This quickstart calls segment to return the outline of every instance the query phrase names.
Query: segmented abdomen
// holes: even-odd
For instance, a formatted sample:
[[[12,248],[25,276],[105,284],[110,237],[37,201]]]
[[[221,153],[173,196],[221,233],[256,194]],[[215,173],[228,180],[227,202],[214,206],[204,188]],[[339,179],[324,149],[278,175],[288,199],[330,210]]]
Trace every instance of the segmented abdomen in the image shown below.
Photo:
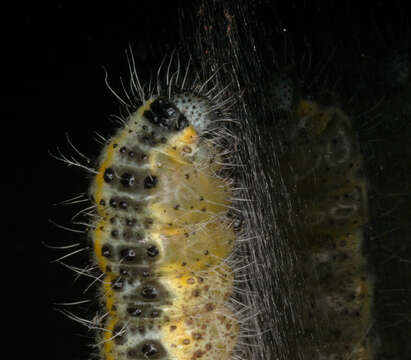
[[[230,180],[221,175],[221,161],[218,149],[202,138],[190,122],[174,104],[162,98],[152,98],[131,115],[124,126],[111,140],[101,154],[98,171],[90,190],[97,207],[98,218],[92,236],[95,258],[104,276],[101,289],[107,314],[100,341],[102,357],[108,360],[131,359],[229,359],[238,337],[238,323],[225,303],[231,294],[233,283],[232,271],[225,261],[231,252],[235,241],[235,234],[226,217],[231,197]]]

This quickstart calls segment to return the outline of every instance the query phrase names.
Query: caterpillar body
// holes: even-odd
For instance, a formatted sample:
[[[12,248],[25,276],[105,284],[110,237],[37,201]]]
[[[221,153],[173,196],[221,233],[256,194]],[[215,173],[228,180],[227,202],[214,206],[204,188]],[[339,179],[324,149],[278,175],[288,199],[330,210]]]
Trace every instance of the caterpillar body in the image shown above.
[[[104,275],[100,292],[105,304],[104,326],[97,342],[103,359],[233,359],[241,335],[240,323],[229,301],[232,295],[234,277],[230,262],[239,226],[232,212],[234,186],[225,169],[227,150],[222,144],[221,135],[214,126],[225,118],[205,96],[181,92],[168,97],[154,96],[144,102],[102,150],[97,173],[89,190],[97,208],[97,217],[91,234],[95,259]],[[349,354],[353,359],[364,360],[372,358],[373,349],[366,339],[370,321],[372,287],[363,253],[363,227],[368,219],[367,196],[367,182],[364,176],[362,156],[348,116],[337,107],[326,107],[311,101],[302,100],[297,103],[286,137],[291,149],[280,161],[283,175],[296,185],[298,232],[305,240],[300,268],[305,274],[316,274],[312,280],[307,275],[307,311],[304,315],[305,332],[314,336],[313,346],[305,356],[321,359],[342,359]],[[314,330],[315,324],[321,324],[321,330]]]
[[[242,194],[252,198],[244,207],[252,225],[248,242],[242,242],[241,249],[254,279],[244,287],[258,294],[240,294],[240,302],[256,313],[249,328],[261,331],[262,336],[249,336],[246,356],[235,356],[240,341],[242,320],[230,304],[236,270],[230,261],[239,243],[230,210],[239,210],[232,199],[236,187],[226,172],[225,148],[210,130],[213,124],[223,119],[207,96],[172,91],[144,100],[142,106],[126,120],[122,127],[103,149],[90,192],[96,208],[91,235],[94,248],[94,259],[102,271],[100,295],[104,305],[100,318],[104,319],[97,341],[100,359],[246,359],[261,360],[280,359],[363,360],[376,358],[374,345],[368,336],[375,320],[373,312],[373,284],[364,254],[364,232],[369,216],[368,201],[369,185],[364,173],[363,157],[346,107],[321,105],[315,101],[297,100],[298,86],[285,76],[277,78],[284,84],[269,95],[264,86],[270,75],[262,72],[272,66],[258,52],[259,44],[270,44],[265,30],[273,27],[272,17],[268,28],[262,19],[254,34],[261,42],[253,40],[254,11],[242,11],[249,8],[246,2],[230,6],[224,1],[220,4],[204,2],[195,24],[200,30],[194,52],[206,73],[228,62],[239,93],[243,93],[239,119],[244,120],[243,144],[235,158],[246,164],[241,170],[247,180]],[[284,113],[288,114],[284,154],[276,151],[280,131],[267,132],[264,121],[280,120]],[[393,184],[387,180],[385,191],[392,191]],[[291,198],[289,208],[279,201]],[[300,285],[297,273],[303,273],[304,283]],[[270,95],[274,104],[264,103]],[[296,221],[280,223],[286,217]]]
[[[368,339],[371,321],[372,295],[372,283],[364,252],[364,226],[368,221],[368,183],[365,176],[363,160],[357,138],[353,131],[350,118],[337,106],[324,106],[312,101],[301,99],[297,105],[287,132],[288,151],[281,161],[290,185],[294,186],[295,204],[298,229],[296,233],[302,243],[300,256],[302,270],[305,274],[307,310],[304,321],[309,330],[315,327],[315,323],[319,324],[316,336],[319,341],[311,356],[321,359],[344,359],[348,357],[359,360],[372,359],[374,355],[372,344]]]
[[[98,170],[89,191],[95,203],[97,219],[91,234],[95,259],[104,275],[100,291],[105,303],[105,324],[99,340],[101,357],[107,360],[134,359],[230,359],[239,335],[239,323],[227,302],[233,291],[233,274],[228,261],[234,247],[236,223],[229,215],[233,193],[231,180],[224,171],[224,151],[217,138],[206,131],[211,122],[221,121],[222,113],[205,96],[182,93],[168,97],[153,96],[125,121],[124,125],[104,148],[100,157]]]

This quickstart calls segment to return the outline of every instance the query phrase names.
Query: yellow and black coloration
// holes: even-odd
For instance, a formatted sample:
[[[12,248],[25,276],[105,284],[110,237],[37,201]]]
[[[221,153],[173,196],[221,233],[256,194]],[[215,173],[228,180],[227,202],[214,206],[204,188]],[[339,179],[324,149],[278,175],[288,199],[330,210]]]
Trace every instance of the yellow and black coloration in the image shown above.
[[[200,115],[208,99],[181,94],[168,99],[157,96],[150,99],[128,118],[124,125],[103,149],[99,161],[98,171],[92,183],[90,193],[97,207],[97,219],[91,233],[95,260],[104,275],[100,291],[105,303],[105,323],[99,339],[101,357],[106,360],[131,360],[164,359],[174,360],[207,359],[230,359],[239,334],[239,323],[227,303],[232,293],[233,273],[227,261],[232,252],[236,237],[233,222],[228,215],[232,196],[232,180],[225,175],[223,158],[218,144],[203,136],[204,120]],[[207,114],[208,119],[217,115],[210,110]]]

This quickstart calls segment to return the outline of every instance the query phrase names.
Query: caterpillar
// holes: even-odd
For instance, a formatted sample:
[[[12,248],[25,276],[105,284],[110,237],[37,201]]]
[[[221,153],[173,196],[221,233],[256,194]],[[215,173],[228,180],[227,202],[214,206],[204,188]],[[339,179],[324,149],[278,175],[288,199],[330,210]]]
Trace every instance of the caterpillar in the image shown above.
[[[283,175],[288,183],[296,218],[296,230],[295,235],[281,239],[273,230],[267,237],[256,237],[255,242],[248,242],[247,255],[252,264],[251,248],[257,248],[256,254],[264,254],[256,259],[260,261],[253,269],[262,280],[257,279],[253,285],[262,297],[253,303],[243,302],[268,314],[260,317],[265,337],[263,342],[259,336],[248,339],[254,346],[245,358],[255,359],[346,358],[373,358],[367,336],[368,330],[372,325],[370,318],[372,283],[367,272],[363,250],[364,228],[368,220],[368,182],[361,173],[364,166],[355,133],[350,124],[353,120],[338,106],[325,107],[314,101],[300,101],[291,119],[292,126],[287,128],[287,140],[291,145],[280,160],[282,172],[267,170],[271,166],[275,169],[275,163],[263,159],[264,151],[254,151],[258,146],[258,135],[263,135],[263,144],[274,141],[278,134],[268,134],[249,125],[244,136],[250,153],[239,151],[240,156],[248,157],[249,162],[263,163],[267,176],[264,180],[260,173],[247,170],[257,189],[259,181],[267,191],[253,197],[254,204],[248,213],[259,218],[262,223],[272,223],[282,216],[278,198],[266,193],[276,190],[269,182]],[[166,356],[164,349],[173,337],[164,336],[159,330],[158,338],[150,328],[145,326],[144,340],[139,347],[129,347],[131,339],[135,334],[130,333],[129,323],[119,320],[116,298],[125,287],[130,288],[126,274],[117,278],[107,276],[113,268],[123,266],[122,255],[115,251],[121,242],[114,242],[119,220],[92,223],[98,232],[98,225],[103,226],[101,238],[107,239],[106,254],[114,257],[112,264],[103,255],[103,244],[95,250],[104,263],[101,268],[106,277],[100,294],[105,303],[105,320],[101,337],[97,340],[102,356],[144,356]],[[274,316],[278,299],[294,300],[287,292],[297,281],[291,271],[285,278],[279,278],[277,274],[283,270],[288,259],[293,257],[291,249],[302,237],[306,241],[298,255],[299,267],[306,280],[304,302],[311,311],[303,312],[291,300],[289,308],[283,307],[279,316]],[[121,186],[124,173],[113,166],[97,168],[107,192],[96,202],[96,185],[92,189],[96,206],[110,209],[110,201],[104,205],[99,203]],[[138,312],[138,321],[159,326],[168,322],[163,310],[170,304],[161,304],[153,310],[157,320],[150,318],[152,307],[146,306]],[[155,266],[158,256],[165,256],[160,240],[156,239],[137,253],[140,260],[147,255],[147,267]],[[146,168],[154,171],[137,178],[144,184],[148,176],[149,189],[140,190],[157,193],[159,176],[167,174],[155,168],[155,163],[149,162]],[[277,103],[285,100],[279,110],[288,109],[296,103],[290,100],[293,95],[294,85],[288,82],[274,96]],[[240,340],[232,338],[239,330],[224,333],[224,345],[217,357],[233,356],[230,347]],[[133,147],[124,146],[123,152],[104,150],[100,160],[100,165],[112,153],[127,159],[137,153]],[[146,122],[145,111],[156,113],[154,109],[162,109],[156,102],[157,98],[143,102],[138,118]],[[174,96],[173,89],[169,88],[172,94],[160,97],[161,101],[172,104],[182,113],[183,95]],[[150,207],[148,221],[142,225],[145,233],[151,231],[160,210]],[[114,214],[129,214],[129,203],[121,204],[122,198],[117,198]],[[190,120],[202,140],[208,141],[209,134],[203,134],[203,121]],[[269,199],[270,205],[277,213],[266,212],[262,217],[258,211],[264,202],[263,195]],[[219,299],[230,298],[232,291],[229,285],[221,285],[222,291],[215,294]],[[224,276],[208,277],[214,279],[228,279],[235,270],[216,265]],[[192,354],[193,337],[185,336],[181,348]],[[155,145],[150,152],[172,143],[168,137],[161,146],[161,138],[154,138]],[[208,153],[203,159],[217,154],[200,146],[190,146],[191,150]],[[200,101],[201,96],[194,95],[202,113],[207,112],[208,101]],[[114,168],[106,176],[115,183],[114,188],[103,182],[106,168]],[[167,278],[175,269],[169,271],[162,269],[161,279]],[[221,258],[226,260],[234,253],[229,248]],[[280,248],[279,252],[285,259],[273,255],[272,248]],[[214,177],[220,177],[218,168],[210,168]],[[202,349],[195,356],[213,356]],[[234,329],[240,322],[231,314],[226,316],[233,319]],[[294,298],[299,299],[294,287],[289,292]],[[97,209],[97,217],[104,218],[106,213]],[[258,118],[258,112],[251,112],[250,120]],[[177,306],[172,314],[178,316],[182,313]],[[253,102],[246,99],[241,105],[245,107]],[[120,287],[120,293],[111,288],[110,284]],[[295,318],[285,320],[284,313]],[[230,35],[235,32],[234,24],[230,29]],[[107,308],[110,300],[115,309]],[[222,313],[227,310],[225,299]],[[145,141],[151,141],[149,132]],[[125,180],[138,179],[126,176]],[[177,214],[181,208],[172,209]],[[253,188],[245,190],[252,194]],[[303,350],[301,344],[308,344]],[[212,148],[219,147],[213,142]],[[127,210],[119,208],[125,205]],[[149,254],[155,254],[152,260]],[[226,206],[233,206],[229,201]],[[212,289],[220,288],[219,284]],[[337,141],[334,145],[334,135]]]
[[[95,261],[104,275],[100,292],[104,300],[104,328],[99,337],[101,358],[108,360],[129,359],[230,359],[239,335],[239,323],[234,312],[227,303],[233,291],[233,273],[229,259],[232,253],[239,225],[232,206],[233,180],[226,174],[230,151],[224,143],[224,120],[228,121],[226,105],[230,100],[216,102],[219,96],[204,90],[204,85],[191,87],[191,91],[161,91],[147,100],[125,120],[123,126],[106,144],[98,161],[97,171],[90,188],[90,195],[96,207],[95,218],[90,235],[93,245]],[[169,82],[168,90],[175,86],[176,82]]]
[[[372,359],[375,353],[368,336],[370,331],[373,287],[364,251],[364,227],[368,222],[368,182],[365,176],[363,159],[357,138],[353,132],[350,118],[338,106],[326,106],[301,98],[291,118],[287,134],[287,152],[281,161],[289,184],[296,187],[292,193],[297,197],[295,213],[298,230],[295,236],[304,238],[301,248],[301,261],[307,284],[306,298],[309,303],[305,320],[306,326],[312,327],[314,319],[322,326],[316,335],[320,341],[318,345],[318,358],[333,359],[342,359],[348,356],[353,359]]]

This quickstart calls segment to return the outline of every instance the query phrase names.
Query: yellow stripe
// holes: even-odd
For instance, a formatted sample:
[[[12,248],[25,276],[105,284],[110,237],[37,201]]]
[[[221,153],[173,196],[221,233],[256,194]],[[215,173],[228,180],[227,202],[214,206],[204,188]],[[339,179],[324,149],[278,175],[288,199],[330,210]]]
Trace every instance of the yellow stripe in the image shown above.
[[[113,342],[112,337],[114,336],[113,332],[114,326],[117,320],[116,318],[110,318],[110,319],[104,332],[104,339],[103,337],[104,344],[103,351],[105,355],[105,360],[114,360],[114,357],[112,353],[113,346]]]
[[[106,275],[103,281],[103,288],[106,304],[106,309],[109,314],[109,319],[103,337],[104,344],[103,348],[103,352],[106,360],[114,360],[114,356],[112,352],[114,345],[112,340],[114,327],[118,319],[113,308],[115,301],[115,294],[111,286],[114,279],[114,275],[106,272],[107,259],[102,254],[102,244],[104,237],[105,229],[108,225],[108,215],[104,205],[99,204],[103,197],[103,193],[106,185],[104,179],[104,173],[113,163],[116,149],[123,144],[128,134],[128,128],[124,128],[117,136],[113,138],[103,151],[104,159],[101,164],[95,179],[95,187],[94,198],[97,204],[97,212],[101,219],[97,224],[93,235],[94,253],[100,268]],[[192,144],[197,140],[198,136],[193,127],[189,125],[182,133],[177,136],[178,141],[188,144]],[[138,109],[136,115],[137,119],[141,119],[144,112],[150,109],[151,103],[155,100],[152,98]],[[172,234],[175,235],[181,233],[182,229],[175,228],[167,230],[168,235]],[[177,160],[180,157],[176,156]]]
[[[103,230],[100,229],[107,227],[107,214],[104,206],[100,204],[105,184],[104,179],[104,173],[107,168],[111,166],[113,162],[115,149],[114,144],[118,145],[122,143],[128,134],[128,130],[126,127],[118,136],[113,138],[105,150],[106,153],[104,161],[102,162],[95,179],[96,189],[94,194],[94,198],[97,204],[98,215],[103,219],[97,224],[93,238],[95,255],[102,271],[105,272],[106,263],[106,259],[102,256],[101,249],[102,246]],[[137,110],[137,117],[141,118],[143,113],[150,108],[150,106],[154,99],[150,99],[142,106]]]
[[[106,169],[112,165],[114,158],[115,150],[124,140],[128,134],[128,129],[126,128],[120,132],[118,136],[114,137],[104,150],[105,152],[105,156],[104,160],[101,164],[95,179],[95,189],[94,198],[97,204],[97,211],[101,219],[97,224],[93,235],[94,253],[101,270],[107,275],[103,281],[103,289],[106,302],[106,308],[109,313],[110,319],[104,333],[104,345],[103,350],[106,360],[114,360],[113,354],[111,353],[113,346],[113,341],[111,339],[113,335],[113,329],[117,319],[115,312],[113,310],[114,298],[115,294],[111,286],[113,278],[112,274],[106,272],[107,259],[102,254],[102,242],[104,235],[104,229],[108,224],[107,217],[107,213],[104,206],[100,204],[103,194],[104,186],[106,185],[104,181],[104,173]],[[137,118],[141,118],[143,113],[149,108],[154,99],[150,99],[142,106],[137,110]],[[117,147],[113,145],[117,143]]]

